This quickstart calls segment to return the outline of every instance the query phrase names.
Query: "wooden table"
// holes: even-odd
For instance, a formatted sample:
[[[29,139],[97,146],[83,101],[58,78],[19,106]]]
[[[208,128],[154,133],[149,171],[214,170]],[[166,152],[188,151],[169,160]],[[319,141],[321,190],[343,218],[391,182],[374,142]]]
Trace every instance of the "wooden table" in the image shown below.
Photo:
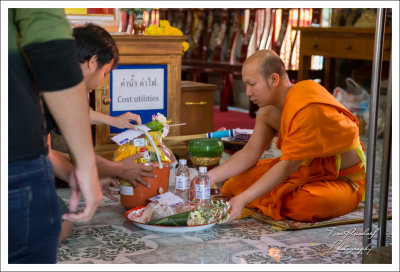
[[[181,81],[181,113],[180,118],[182,123],[187,123],[187,125],[181,127],[181,135],[201,134],[202,133],[213,132],[213,115],[214,95],[214,91],[218,90],[217,85],[191,81]]]
[[[298,81],[304,80],[309,78],[308,72],[311,66],[311,55],[319,55],[324,57],[324,82],[321,83],[329,90],[333,90],[335,66],[335,59],[373,60],[375,28],[337,27],[294,27],[293,30],[300,30],[300,51],[299,62]],[[387,28],[385,32],[383,51],[383,61],[389,61],[391,52],[391,28]]]
[[[201,81],[201,74],[208,73],[217,73],[221,75],[222,82],[222,86],[220,108],[221,111],[227,111],[228,109],[229,95],[233,88],[234,75],[241,75],[242,63],[236,63],[217,61],[212,61],[189,59],[182,59],[182,71],[192,71],[194,75],[194,81]]]

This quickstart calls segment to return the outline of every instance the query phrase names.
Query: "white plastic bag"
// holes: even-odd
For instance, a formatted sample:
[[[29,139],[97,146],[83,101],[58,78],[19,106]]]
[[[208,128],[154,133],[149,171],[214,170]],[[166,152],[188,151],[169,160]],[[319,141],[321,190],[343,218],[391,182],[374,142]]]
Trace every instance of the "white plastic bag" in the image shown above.
[[[366,123],[365,130],[368,130],[370,105],[370,97],[367,91],[360,85],[351,78],[346,78],[346,90],[340,87],[336,87],[333,92],[333,96],[345,107],[355,115],[360,118],[362,116]],[[384,129],[384,113],[380,106],[379,108],[378,115],[378,136],[381,135]]]
[[[363,114],[367,109],[369,105],[369,95],[367,91],[360,85],[350,78],[346,78],[346,90],[340,87],[336,87],[333,92],[333,96],[344,106],[350,111],[355,114],[359,113]]]

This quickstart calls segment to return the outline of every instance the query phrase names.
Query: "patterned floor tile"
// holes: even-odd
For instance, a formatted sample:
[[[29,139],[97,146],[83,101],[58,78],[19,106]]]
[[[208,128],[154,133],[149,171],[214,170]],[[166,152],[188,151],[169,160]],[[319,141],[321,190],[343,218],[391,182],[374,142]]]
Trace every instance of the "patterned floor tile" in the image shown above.
[[[277,263],[281,264],[304,263],[361,263],[361,255],[359,255],[355,252],[340,252],[330,246],[323,244],[299,244],[294,247],[285,247],[273,245],[273,244],[266,247],[266,249],[242,254],[242,255],[235,257],[240,259],[241,263],[256,264],[260,264]]]
[[[258,249],[254,245],[248,244],[242,241],[238,240],[231,242],[215,242],[211,243],[207,242],[198,242],[183,244],[169,243],[159,247],[150,254],[134,254],[136,255],[126,256],[131,259],[132,263],[173,263],[196,264],[216,264],[233,263],[232,256],[242,251],[254,250]],[[156,242],[159,243],[158,239]]]
[[[361,263],[361,254],[356,250],[362,248],[362,235],[350,235],[345,236],[346,232],[362,232],[364,224],[354,224],[337,226],[333,229],[324,228],[290,231],[283,231],[275,227],[251,218],[246,218],[222,225],[217,225],[204,231],[178,234],[161,233],[144,230],[132,224],[124,215],[126,209],[108,199],[104,198],[91,222],[77,224],[72,233],[59,247],[57,261],[61,264],[75,263],[114,264],[126,264],[130,263],[145,264],[199,264],[203,263],[216,264],[354,264]],[[387,246],[392,244],[392,221],[387,220]],[[57,189],[58,194],[68,204],[70,189]],[[379,191],[380,175],[376,174],[374,199],[379,201]],[[270,157],[276,156],[278,151],[273,147],[265,154]],[[381,158],[382,142],[380,138],[377,148],[377,157]],[[371,239],[374,247],[377,243],[377,234]],[[377,222],[373,222],[373,231],[378,227]],[[377,170],[380,174],[380,164],[377,160]],[[391,203],[391,193],[388,201]]]
[[[155,248],[156,244],[150,240],[146,239],[147,234],[142,232],[132,232],[127,230],[123,227],[114,225],[98,225],[96,226],[79,226],[74,229],[70,237],[63,243],[59,246],[58,255],[58,263],[71,262],[81,263],[85,261],[91,261],[96,262],[105,261],[111,263],[120,255],[124,255],[139,251],[146,252]],[[81,243],[75,243],[76,239]]]

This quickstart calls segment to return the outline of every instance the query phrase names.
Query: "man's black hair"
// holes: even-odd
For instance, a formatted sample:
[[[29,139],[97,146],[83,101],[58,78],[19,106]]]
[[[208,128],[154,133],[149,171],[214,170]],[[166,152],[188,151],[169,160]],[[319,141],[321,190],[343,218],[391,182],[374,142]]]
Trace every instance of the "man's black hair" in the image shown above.
[[[98,55],[97,56],[98,69],[109,63],[114,59],[113,68],[117,67],[119,56],[119,51],[115,42],[111,35],[106,30],[99,26],[94,24],[89,23],[83,26],[80,26],[73,29],[73,34],[75,38],[78,57],[79,61],[83,63],[90,60],[94,55]]]

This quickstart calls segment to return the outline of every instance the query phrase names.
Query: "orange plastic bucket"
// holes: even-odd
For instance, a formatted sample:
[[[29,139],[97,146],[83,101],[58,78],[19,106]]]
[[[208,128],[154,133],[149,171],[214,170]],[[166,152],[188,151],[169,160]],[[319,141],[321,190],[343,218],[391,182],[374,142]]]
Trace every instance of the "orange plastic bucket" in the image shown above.
[[[158,163],[149,163],[150,166],[154,167],[152,173],[156,174],[156,178],[144,177],[142,178],[150,185],[150,189],[138,183],[138,188],[134,188],[130,183],[129,185],[127,181],[121,181],[120,192],[120,201],[122,206],[129,209],[141,206],[147,205],[148,201],[148,198],[150,198],[160,194],[160,189],[161,187],[163,192],[167,192],[169,186],[170,164],[165,162],[162,162],[163,167],[161,170]]]

